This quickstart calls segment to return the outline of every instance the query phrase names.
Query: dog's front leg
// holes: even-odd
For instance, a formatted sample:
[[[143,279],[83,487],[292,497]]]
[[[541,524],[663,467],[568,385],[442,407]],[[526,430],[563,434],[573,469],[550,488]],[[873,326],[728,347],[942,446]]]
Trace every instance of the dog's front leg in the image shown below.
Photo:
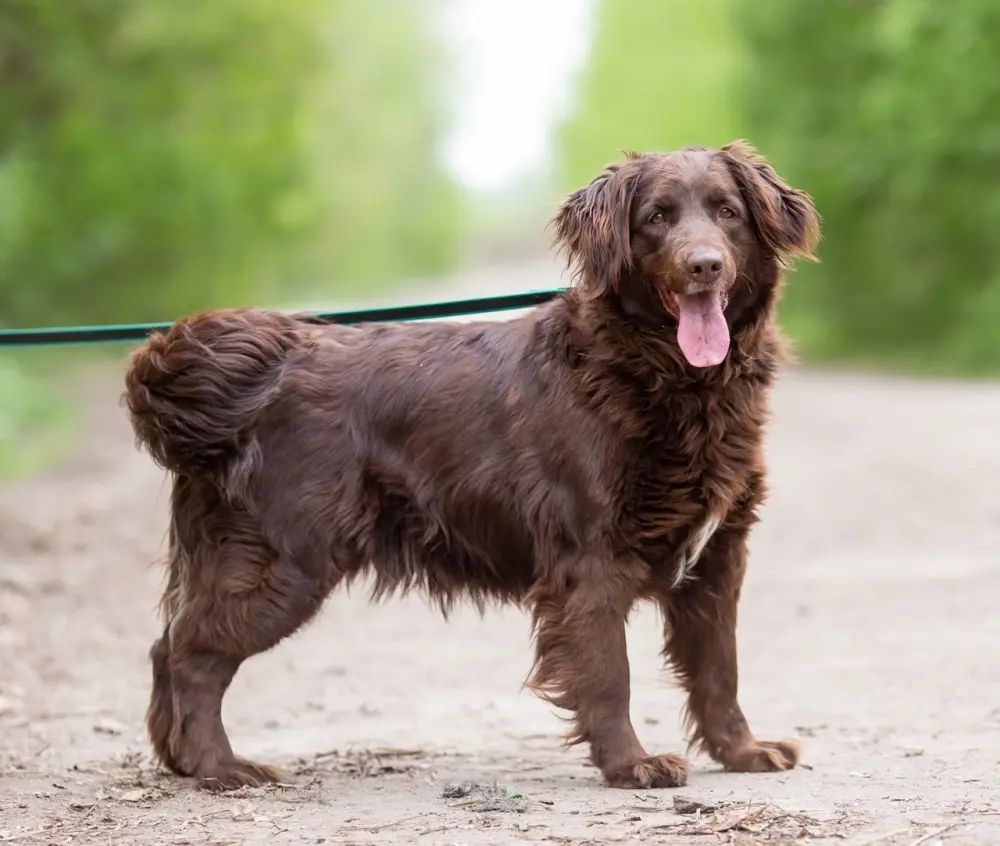
[[[614,571],[612,561],[591,571],[598,578],[586,579],[587,564],[582,562],[557,590],[549,585],[537,585],[531,595],[536,651],[534,668],[528,684],[538,695],[560,708],[573,712],[573,727],[566,740],[567,745],[589,742],[592,760],[610,786],[624,788],[659,788],[683,786],[687,781],[688,760],[680,755],[648,756],[637,737],[630,719],[630,672],[626,648],[625,619],[631,604],[631,591],[611,589],[607,580]]]
[[[738,702],[737,610],[746,567],[747,527],[723,528],[713,537],[699,559],[695,578],[675,590],[663,585],[660,602],[665,618],[665,657],[689,695],[686,714],[692,742],[729,770],[739,772],[762,772],[792,769],[800,758],[799,744],[790,740],[771,742],[755,740]]]

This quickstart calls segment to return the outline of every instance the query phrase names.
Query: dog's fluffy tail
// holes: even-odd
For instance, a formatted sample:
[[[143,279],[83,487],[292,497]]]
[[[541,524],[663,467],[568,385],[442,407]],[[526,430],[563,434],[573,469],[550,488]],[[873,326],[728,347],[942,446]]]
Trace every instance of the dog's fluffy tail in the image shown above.
[[[179,320],[165,332],[154,332],[134,354],[126,374],[125,402],[138,445],[143,446],[160,466],[177,474],[204,475],[219,481],[251,444],[258,417],[276,393],[282,363],[289,352],[301,342],[302,323],[292,316],[264,310],[239,309],[212,311]]]

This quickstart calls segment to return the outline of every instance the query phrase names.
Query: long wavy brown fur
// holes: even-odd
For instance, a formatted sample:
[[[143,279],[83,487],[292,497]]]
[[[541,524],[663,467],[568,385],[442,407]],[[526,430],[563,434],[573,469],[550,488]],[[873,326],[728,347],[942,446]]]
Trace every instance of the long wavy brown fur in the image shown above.
[[[653,601],[664,612],[664,658],[688,693],[689,740],[731,771],[787,770],[799,759],[797,743],[757,741],[739,706],[735,627],[749,533],[767,489],[763,442],[769,391],[786,349],[773,315],[790,257],[813,255],[819,223],[808,195],[785,184],[760,155],[742,141],[716,151],[694,148],[671,154],[631,155],[567,198],[551,225],[576,275],[575,288],[513,321],[341,327],[263,310],[218,310],[183,319],[139,348],[127,372],[125,400],[137,440],[173,477],[164,634],[152,648],[153,688],[147,722],[156,754],[169,768],[229,788],[278,779],[277,770],[235,757],[221,720],[221,699],[242,661],[275,645],[311,619],[335,585],[370,574],[375,597],[422,589],[446,611],[457,601],[518,603],[532,613],[536,655],[528,684],[571,719],[568,743],[589,743],[592,760],[610,786],[645,788],[683,785],[689,772],[686,757],[647,754],[630,721],[625,621],[638,600]],[[729,351],[717,367],[695,367],[681,354],[671,300],[696,284],[725,290]],[[719,254],[718,278],[692,280],[690,254],[707,246]]]

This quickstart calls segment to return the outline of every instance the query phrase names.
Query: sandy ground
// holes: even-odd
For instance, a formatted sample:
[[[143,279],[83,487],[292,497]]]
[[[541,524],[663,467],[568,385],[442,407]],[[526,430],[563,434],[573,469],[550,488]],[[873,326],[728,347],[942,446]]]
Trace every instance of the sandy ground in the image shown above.
[[[142,721],[150,679],[146,652],[158,629],[154,612],[161,573],[149,564],[162,552],[167,487],[161,474],[134,449],[118,399],[121,369],[107,368],[86,384],[92,412],[73,457],[43,477],[0,487],[0,843],[52,844],[430,843],[453,844],[653,842],[674,843],[844,842],[898,846],[1000,843],[1000,560],[1000,441],[1000,385],[956,385],[789,371],[777,392],[770,447],[774,491],[755,537],[741,617],[742,702],[759,737],[799,736],[805,744],[804,766],[787,774],[745,776],[722,773],[708,760],[696,759],[688,788],[642,794],[604,789],[580,749],[560,750],[560,719],[520,687],[529,665],[528,621],[520,612],[460,613],[447,624],[416,597],[370,607],[361,593],[335,596],[311,628],[242,669],[226,702],[225,718],[238,751],[289,767],[289,786],[220,796],[204,793],[150,765]],[[651,751],[680,750],[679,695],[660,670],[658,620],[644,609],[630,625],[634,721]],[[479,293],[559,284],[547,265],[463,278],[446,292]],[[483,786],[469,795],[445,798],[445,786],[464,781]]]

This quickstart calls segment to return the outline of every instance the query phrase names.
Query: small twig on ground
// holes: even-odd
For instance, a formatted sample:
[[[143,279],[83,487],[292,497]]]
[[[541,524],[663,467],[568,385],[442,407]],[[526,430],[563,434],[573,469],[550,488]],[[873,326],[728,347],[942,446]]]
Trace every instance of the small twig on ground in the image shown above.
[[[61,838],[68,837],[72,838],[78,835],[86,833],[87,829],[83,828],[41,828],[30,831],[8,836],[0,839],[0,844],[23,840],[43,836],[55,837],[57,836]]]
[[[46,742],[36,751],[29,756],[29,760],[37,758],[45,752],[51,748],[51,743]]]
[[[367,831],[373,833],[377,833],[396,826],[419,819],[427,815],[422,813],[398,819],[394,821],[368,828]]]
[[[870,839],[865,840],[858,844],[858,846],[869,846],[889,840],[901,834],[904,834],[910,831],[909,827],[893,830],[876,836]]]
[[[421,813],[402,818],[382,824],[371,826],[361,826],[342,829],[342,831],[349,832],[355,832],[362,831],[374,834],[393,827],[422,818],[427,814]]]
[[[431,834],[439,833],[456,829],[458,826],[450,825],[442,825],[434,828],[424,829],[418,833],[422,837]]]
[[[43,834],[49,833],[50,830],[44,829],[40,829],[0,838],[0,843],[6,843],[25,839]]]
[[[909,846],[918,846],[933,838],[957,827],[961,824],[959,823],[954,823],[947,825],[926,833],[912,842]]]

